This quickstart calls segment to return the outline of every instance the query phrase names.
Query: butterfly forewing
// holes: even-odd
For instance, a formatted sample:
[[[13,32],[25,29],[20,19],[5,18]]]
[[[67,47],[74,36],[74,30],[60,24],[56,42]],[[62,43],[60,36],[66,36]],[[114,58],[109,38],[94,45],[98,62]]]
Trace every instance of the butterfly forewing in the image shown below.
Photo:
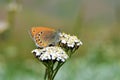
[[[44,27],[46,28],[42,27],[36,27],[35,29],[35,27],[31,29],[31,33],[32,37],[34,40],[37,46],[38,47],[42,48],[46,47],[50,45],[55,45],[57,42],[59,37],[58,32],[53,29],[49,28]]]

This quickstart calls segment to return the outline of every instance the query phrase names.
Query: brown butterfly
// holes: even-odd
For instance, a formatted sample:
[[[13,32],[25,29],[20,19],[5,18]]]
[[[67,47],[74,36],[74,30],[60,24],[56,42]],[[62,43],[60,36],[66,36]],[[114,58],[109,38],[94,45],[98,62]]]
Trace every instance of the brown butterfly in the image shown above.
[[[49,46],[52,46],[57,45],[57,44],[59,40],[59,31],[57,31],[54,29],[46,27],[33,27],[30,29],[30,33],[33,39],[36,44],[37,47],[42,48]]]

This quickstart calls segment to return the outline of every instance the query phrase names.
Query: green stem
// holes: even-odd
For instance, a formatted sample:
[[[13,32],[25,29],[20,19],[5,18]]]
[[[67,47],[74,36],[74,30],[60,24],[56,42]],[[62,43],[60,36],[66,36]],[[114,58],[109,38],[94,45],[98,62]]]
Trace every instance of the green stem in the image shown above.
[[[44,80],[46,80],[48,75],[48,69],[46,67],[45,73]]]
[[[58,62],[58,64],[54,71],[52,78],[53,79],[54,79],[57,73],[60,68],[64,63],[65,62],[60,63],[62,62]]]
[[[45,80],[48,78],[49,66],[48,62],[44,61],[46,62],[42,62],[41,60],[42,64],[44,64],[45,68],[46,67],[44,79]]]
[[[43,62],[44,66],[45,64],[46,69],[45,73],[44,80],[54,80],[55,77],[57,73],[60,68],[64,63],[65,62],[59,62],[57,63],[52,61],[47,61],[49,62]],[[54,64],[56,63],[56,65]]]
[[[52,77],[53,73],[53,69],[54,65],[53,61],[48,61],[47,74],[47,79],[49,80],[53,80]]]

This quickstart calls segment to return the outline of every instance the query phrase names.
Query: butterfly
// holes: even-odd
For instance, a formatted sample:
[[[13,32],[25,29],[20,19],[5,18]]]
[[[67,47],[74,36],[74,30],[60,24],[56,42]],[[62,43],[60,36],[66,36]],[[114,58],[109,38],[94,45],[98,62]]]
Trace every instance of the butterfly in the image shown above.
[[[54,30],[56,29],[45,27],[32,27],[30,30],[30,32],[31,36],[35,43],[38,48],[43,48],[49,46],[53,46],[57,45],[57,44],[59,40],[59,31]]]

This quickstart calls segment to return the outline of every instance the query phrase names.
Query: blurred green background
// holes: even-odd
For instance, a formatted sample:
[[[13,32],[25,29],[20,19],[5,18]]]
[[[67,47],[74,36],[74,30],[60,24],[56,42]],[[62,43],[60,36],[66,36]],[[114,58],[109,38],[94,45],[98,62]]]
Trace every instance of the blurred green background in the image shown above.
[[[0,0],[0,80],[43,80],[45,68],[31,53],[32,50],[36,48],[35,44],[34,43],[30,37],[28,33],[28,31],[31,27],[36,26],[45,26],[52,27],[56,29],[59,29],[64,32],[68,33],[72,35],[76,35],[80,38],[84,45],[80,47],[73,56],[72,58],[67,61],[65,65],[62,66],[62,67],[55,78],[55,80],[120,80],[120,0],[15,0]]]

